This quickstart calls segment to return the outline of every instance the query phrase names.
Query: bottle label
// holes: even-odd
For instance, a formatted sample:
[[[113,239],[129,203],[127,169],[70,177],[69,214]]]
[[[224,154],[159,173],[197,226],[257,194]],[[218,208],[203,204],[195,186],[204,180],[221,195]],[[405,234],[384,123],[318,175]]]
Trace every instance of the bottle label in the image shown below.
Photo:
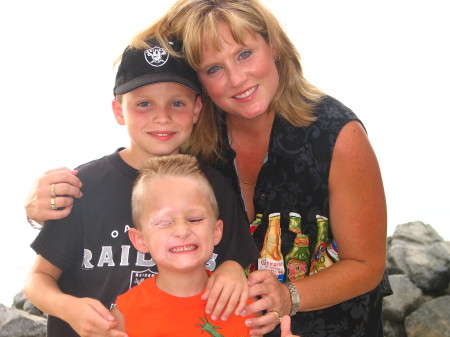
[[[307,276],[307,266],[308,266],[307,262],[297,259],[290,259],[287,265],[288,273],[288,277],[291,282],[301,279]]]
[[[334,264],[333,262],[328,256],[326,252],[327,248],[327,243],[321,243],[319,247],[313,256],[311,260],[310,272],[309,275],[311,275],[321,271]]]
[[[284,264],[283,260],[275,260],[263,257],[258,259],[258,268],[259,270],[264,269],[268,270],[274,274],[280,282],[284,283],[284,273],[285,271]]]
[[[334,261],[332,262],[338,262],[339,260],[338,250],[336,242],[333,240],[328,244],[327,248],[327,252],[332,260]]]

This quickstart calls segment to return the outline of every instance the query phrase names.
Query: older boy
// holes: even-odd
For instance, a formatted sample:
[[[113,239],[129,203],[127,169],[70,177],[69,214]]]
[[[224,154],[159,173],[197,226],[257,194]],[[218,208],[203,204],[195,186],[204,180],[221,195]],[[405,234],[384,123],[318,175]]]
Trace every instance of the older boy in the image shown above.
[[[130,337],[193,336],[202,336],[205,330],[212,336],[249,336],[249,328],[245,326],[245,317],[233,316],[227,321],[212,321],[210,316],[205,314],[205,303],[201,298],[201,294],[205,287],[209,276],[205,269],[205,263],[210,257],[214,247],[221,241],[223,224],[218,218],[219,212],[213,190],[201,170],[195,158],[187,155],[175,155],[149,159],[140,174],[132,193],[132,216],[135,227],[129,230],[130,239],[137,250],[143,253],[150,253],[158,267],[159,275],[148,279],[118,297],[116,306],[112,312],[119,322],[119,329],[127,332]]]
[[[135,250],[128,239],[128,232],[131,227],[131,190],[138,171],[148,158],[178,153],[181,145],[187,140],[199,116],[202,104],[199,96],[200,86],[195,73],[182,58],[171,57],[154,38],[148,41],[152,47],[146,50],[125,49],[117,74],[112,107],[118,124],[126,125],[130,138],[130,147],[119,149],[112,154],[80,166],[78,176],[83,183],[83,197],[75,202],[70,216],[61,220],[48,221],[31,246],[38,254],[25,286],[25,294],[38,307],[49,314],[47,336],[125,336],[116,329],[117,323],[108,310],[113,307],[116,296],[158,272],[152,257]],[[258,252],[246,227],[246,219],[233,191],[220,174],[208,167],[203,167],[204,172],[210,181],[218,198],[221,216],[224,222],[224,237],[206,264],[211,271],[225,260],[235,260],[243,267],[257,257]],[[218,298],[216,306],[225,306],[228,311],[239,302],[238,313],[245,305],[240,297],[247,294],[246,281],[240,267],[234,261],[227,261],[221,268],[221,277],[212,278],[214,286],[209,295]],[[175,49],[181,50],[181,46],[174,40]],[[232,269],[232,275],[228,277],[228,269]]]

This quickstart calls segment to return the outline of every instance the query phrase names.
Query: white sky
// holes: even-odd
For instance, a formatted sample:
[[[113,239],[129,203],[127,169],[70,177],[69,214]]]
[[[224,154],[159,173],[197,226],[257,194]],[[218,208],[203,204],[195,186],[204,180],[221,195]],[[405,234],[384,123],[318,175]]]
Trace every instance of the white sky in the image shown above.
[[[433,226],[446,240],[450,240],[449,211],[449,141],[447,137],[450,108],[448,98],[450,71],[449,31],[447,0],[397,1],[324,0],[320,1],[291,0],[266,0],[300,51],[306,78],[354,110],[364,123],[381,165],[387,198],[389,215],[388,234],[392,234],[397,224],[420,220]],[[71,167],[113,152],[117,147],[128,145],[126,130],[116,124],[110,108],[114,74],[112,65],[131,37],[161,15],[174,1],[92,1],[21,0],[0,2],[0,84],[3,118],[0,127],[0,138],[3,149],[1,179],[0,213],[3,219],[0,240],[0,276],[2,280],[0,303],[8,304],[21,288],[24,276],[34,257],[29,245],[37,232],[29,228],[23,209],[23,201],[34,180],[48,169],[63,166]]]

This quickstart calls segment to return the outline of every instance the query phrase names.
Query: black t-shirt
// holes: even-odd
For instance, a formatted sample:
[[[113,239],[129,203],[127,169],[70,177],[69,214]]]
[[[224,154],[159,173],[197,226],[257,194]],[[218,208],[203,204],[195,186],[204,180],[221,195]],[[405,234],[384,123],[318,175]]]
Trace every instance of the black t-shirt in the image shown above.
[[[78,176],[83,183],[83,197],[75,200],[72,212],[67,218],[47,222],[30,247],[63,271],[58,283],[63,292],[78,297],[90,297],[100,300],[107,308],[111,309],[117,296],[148,277],[154,276],[158,269],[149,254],[142,254],[134,248],[128,237],[128,230],[131,226],[131,193],[138,171],[125,163],[119,155],[120,149],[112,154],[80,166]],[[245,268],[260,255],[248,230],[248,221],[237,197],[231,186],[217,170],[207,166],[202,166],[202,170],[212,185],[219,205],[220,217],[224,223],[223,237],[220,243],[215,247],[213,255],[207,264],[207,269],[214,270],[217,265],[226,260],[235,260]],[[67,323],[49,315],[47,336],[78,336]]]

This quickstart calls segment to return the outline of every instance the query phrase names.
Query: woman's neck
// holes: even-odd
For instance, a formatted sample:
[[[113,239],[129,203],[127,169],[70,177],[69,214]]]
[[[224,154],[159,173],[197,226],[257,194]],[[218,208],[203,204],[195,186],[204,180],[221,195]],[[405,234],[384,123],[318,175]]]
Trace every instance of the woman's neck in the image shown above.
[[[236,152],[235,163],[236,173],[238,178],[249,222],[253,221],[255,214],[253,202],[254,192],[258,176],[262,166],[268,150],[270,139],[270,135],[275,115],[276,114],[272,113],[253,120],[244,120],[230,116],[227,121],[231,147]]]
[[[231,115],[227,115],[227,126],[231,142],[236,141],[245,141],[249,140],[253,143],[267,142],[270,136],[270,134],[275,115],[275,113],[271,113],[269,112],[257,118],[251,119],[245,119],[235,116]]]

